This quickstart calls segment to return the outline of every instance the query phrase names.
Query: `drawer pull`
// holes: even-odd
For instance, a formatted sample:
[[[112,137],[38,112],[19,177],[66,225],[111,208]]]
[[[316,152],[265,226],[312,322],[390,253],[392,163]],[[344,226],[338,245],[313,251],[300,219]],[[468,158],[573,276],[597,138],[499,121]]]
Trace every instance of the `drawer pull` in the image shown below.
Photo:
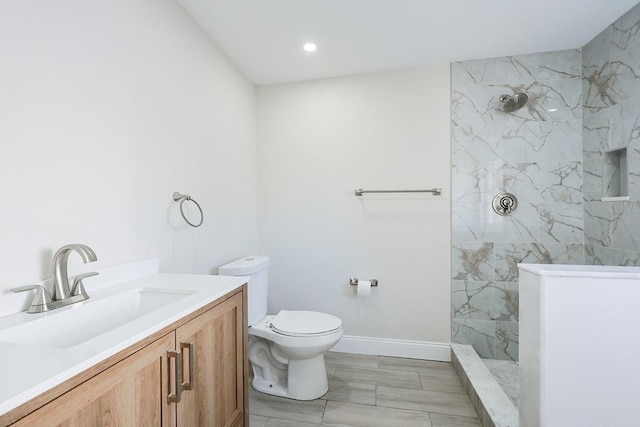
[[[170,392],[167,396],[167,403],[176,403],[180,402],[181,398],[182,390],[182,363],[183,365],[182,357],[182,353],[178,352],[174,350],[167,351],[168,365],[168,371],[169,391],[171,388],[171,382],[172,377],[171,370],[172,362],[171,364],[171,359],[175,360],[173,364],[174,368],[174,375],[175,393]]]
[[[184,375],[182,378],[181,386],[183,390],[192,390],[193,388],[195,379],[194,376],[195,355],[194,350],[194,342],[181,342],[180,347],[181,351],[183,354],[185,349],[188,349],[188,382],[184,382]],[[182,374],[184,374],[184,368],[182,368]],[[182,360],[184,363],[184,355]]]

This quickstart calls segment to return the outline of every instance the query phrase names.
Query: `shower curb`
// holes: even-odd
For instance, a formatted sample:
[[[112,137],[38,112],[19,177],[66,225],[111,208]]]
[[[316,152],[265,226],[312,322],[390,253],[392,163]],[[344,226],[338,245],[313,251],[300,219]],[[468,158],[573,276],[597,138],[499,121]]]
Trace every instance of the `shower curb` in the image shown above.
[[[457,375],[460,380],[483,427],[519,427],[519,415],[518,410],[502,389],[484,363],[470,345],[451,344],[451,363]]]

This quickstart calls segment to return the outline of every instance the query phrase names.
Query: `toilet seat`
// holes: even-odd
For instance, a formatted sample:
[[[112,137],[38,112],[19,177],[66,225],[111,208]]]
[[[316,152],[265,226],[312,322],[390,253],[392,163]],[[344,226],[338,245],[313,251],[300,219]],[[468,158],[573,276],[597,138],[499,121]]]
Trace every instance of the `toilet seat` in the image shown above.
[[[329,314],[311,311],[294,311],[282,310],[270,321],[270,328],[276,333],[283,335],[295,337],[316,336],[328,335],[333,333],[342,327],[342,322],[340,318]]]

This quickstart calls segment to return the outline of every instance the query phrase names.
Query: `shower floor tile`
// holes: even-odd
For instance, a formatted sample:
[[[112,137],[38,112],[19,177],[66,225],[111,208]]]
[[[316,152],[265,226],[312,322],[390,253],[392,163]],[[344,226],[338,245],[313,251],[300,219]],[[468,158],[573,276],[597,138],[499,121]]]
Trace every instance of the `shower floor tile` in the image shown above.
[[[483,359],[484,363],[495,378],[498,383],[505,393],[514,404],[516,408],[519,407],[519,367],[518,362],[488,359]]]
[[[470,345],[452,344],[452,364],[463,385],[466,392],[481,421],[482,425],[500,427],[517,427],[519,423],[519,416],[518,409],[507,395],[483,361]]]

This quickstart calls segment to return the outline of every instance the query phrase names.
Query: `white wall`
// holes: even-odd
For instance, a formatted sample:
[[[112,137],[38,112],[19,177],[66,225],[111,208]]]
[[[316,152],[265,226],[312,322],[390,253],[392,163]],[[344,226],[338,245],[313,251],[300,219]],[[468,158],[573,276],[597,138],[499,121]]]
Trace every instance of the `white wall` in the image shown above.
[[[0,289],[49,278],[52,252],[65,243],[88,243],[98,254],[99,262],[86,267],[74,256],[71,272],[102,268],[150,257],[159,257],[162,271],[210,273],[219,265],[257,250],[257,234],[261,240],[259,251],[272,256],[270,311],[282,308],[315,309],[340,315],[347,335],[449,343],[450,331],[449,249],[450,245],[449,167],[449,67],[445,64],[435,67],[259,88],[257,105],[260,146],[256,165],[256,90],[174,1],[89,2],[0,1]],[[173,191],[189,192],[205,210],[205,224],[196,230],[184,224],[171,197]],[[444,187],[444,196],[404,195],[354,197],[354,188]],[[380,279],[380,285],[367,300],[358,300],[347,283],[350,276]],[[261,193],[259,210],[256,204],[257,190]]]
[[[311,309],[335,314],[342,318],[346,335],[353,336],[441,343],[450,343],[450,134],[449,130],[450,76],[448,63],[431,67],[258,88],[259,251],[271,256],[269,311],[276,312],[280,309]],[[360,198],[354,196],[354,188],[368,189],[443,188],[443,195],[366,195]],[[359,300],[348,283],[349,277],[376,278],[380,283],[369,298]]]
[[[74,255],[72,269],[93,269],[159,256],[161,271],[209,273],[219,265],[256,250],[255,89],[176,3],[169,1],[82,2],[78,1],[4,1],[0,1],[0,126],[0,289],[49,278],[52,252],[65,243],[78,242],[89,244],[98,254],[99,263],[84,267]],[[195,230],[184,224],[171,197],[173,190],[191,194],[206,212],[203,226]]]

